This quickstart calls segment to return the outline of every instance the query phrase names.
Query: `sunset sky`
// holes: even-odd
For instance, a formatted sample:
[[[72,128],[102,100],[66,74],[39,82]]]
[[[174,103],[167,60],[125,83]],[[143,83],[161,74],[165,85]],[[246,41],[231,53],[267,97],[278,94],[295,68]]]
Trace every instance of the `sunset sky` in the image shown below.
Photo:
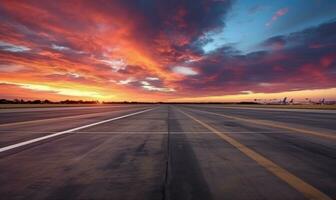
[[[59,100],[74,99],[112,101],[232,101],[251,100],[255,98],[282,98],[286,96],[297,99],[307,98],[336,100],[336,0],[280,0],[276,1],[262,0],[255,1],[239,0],[122,0],[53,1],[49,0],[23,1],[3,0],[0,4],[0,98],[39,99]]]

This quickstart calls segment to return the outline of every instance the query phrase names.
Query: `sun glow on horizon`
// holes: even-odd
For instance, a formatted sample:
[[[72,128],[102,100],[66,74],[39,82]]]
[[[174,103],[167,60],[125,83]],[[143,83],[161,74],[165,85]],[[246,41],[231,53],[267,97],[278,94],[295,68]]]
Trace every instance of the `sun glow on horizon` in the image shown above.
[[[0,82],[0,84],[4,84],[13,85],[17,86],[23,89],[39,92],[42,92],[55,93],[55,94],[67,97],[72,97],[88,99],[99,100],[105,100],[114,99],[116,95],[109,95],[100,93],[91,89],[81,88],[75,88],[68,86],[70,87],[59,87],[50,85],[42,84],[21,83],[13,82]]]
[[[253,101],[256,99],[260,100],[281,99],[285,97],[292,98],[299,101],[303,101],[307,99],[315,100],[319,100],[325,98],[325,99],[335,101],[336,99],[336,88],[331,88],[327,89],[323,89],[305,90],[293,91],[274,93],[255,93],[251,92],[243,94],[238,94],[218,96],[195,97],[187,98],[179,98],[168,100],[174,103],[174,101],[181,102],[234,102]]]

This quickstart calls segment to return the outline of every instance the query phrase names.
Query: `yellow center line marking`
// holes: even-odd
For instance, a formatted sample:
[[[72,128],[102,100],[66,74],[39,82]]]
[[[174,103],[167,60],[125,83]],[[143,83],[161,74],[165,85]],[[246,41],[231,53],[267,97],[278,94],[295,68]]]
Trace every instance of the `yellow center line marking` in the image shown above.
[[[236,148],[250,158],[255,161],[260,165],[273,174],[301,193],[307,198],[313,200],[332,200],[331,198],[311,185],[307,183],[298,177],[286,170],[265,157],[244,145],[239,142],[233,138],[224,133],[219,131],[207,124],[192,116],[185,112],[177,110],[187,116],[204,127],[210,130],[218,136]]]
[[[317,136],[330,139],[336,139],[336,135],[332,135],[325,133],[320,132],[311,130],[308,130],[300,128],[291,127],[287,125],[266,120],[262,120],[248,119],[234,116],[222,114],[206,111],[191,109],[199,112],[202,112],[210,114],[224,117],[235,120],[247,122],[260,125],[276,128],[285,129],[292,131],[298,132],[311,135]]]
[[[270,111],[290,112],[305,112],[322,113],[336,113],[336,110],[330,109],[318,109],[302,108],[298,108],[274,107],[260,107],[242,106],[206,106],[200,105],[202,106],[196,106],[199,108],[209,108],[228,109],[232,109],[245,110]],[[190,107],[192,107],[191,105]],[[194,107],[196,107],[195,105]]]

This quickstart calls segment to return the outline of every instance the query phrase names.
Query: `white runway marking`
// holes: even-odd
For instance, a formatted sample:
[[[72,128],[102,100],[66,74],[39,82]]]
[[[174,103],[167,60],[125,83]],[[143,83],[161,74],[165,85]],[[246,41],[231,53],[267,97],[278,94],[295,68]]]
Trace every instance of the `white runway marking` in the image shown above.
[[[117,120],[136,115],[142,113],[150,111],[154,109],[155,108],[150,108],[152,109],[148,109],[125,115],[109,119],[86,125],[71,129],[59,132],[49,135],[41,137],[40,137],[26,141],[15,144],[0,148],[0,153],[3,152],[20,147],[37,142],[48,139],[54,137],[69,133],[73,132],[90,127]]]
[[[31,120],[27,121],[11,122],[0,124],[0,127],[7,127],[21,125],[34,123],[49,122],[55,121],[68,119],[68,120],[72,119],[76,119],[80,117],[95,117],[99,116],[103,114],[105,115],[106,114],[112,113],[125,111],[134,110],[134,108],[130,108],[132,109],[117,110],[104,112],[93,113],[81,114],[66,116],[55,117],[51,118],[39,119]]]
[[[168,134],[168,131],[96,131],[93,132],[89,131],[90,132],[84,131],[80,131],[75,133],[90,134]],[[230,131],[230,133],[235,134],[246,134],[255,133],[268,134],[275,133],[273,134],[287,133],[284,131],[280,132],[278,131],[274,132],[270,131],[259,131],[261,132],[253,131]],[[211,134],[214,132],[200,131],[201,132],[196,131],[169,131],[169,134]]]
[[[75,133],[90,134],[138,134],[167,134],[169,132],[168,131],[72,131]],[[241,134],[248,133],[246,134],[252,133],[272,134],[271,133],[277,134],[284,133],[288,133],[288,131],[231,131],[229,133],[237,134]],[[23,133],[48,134],[52,134],[57,133],[59,132],[53,131],[54,132],[42,131],[14,131],[10,130],[6,131],[0,131],[0,133]],[[169,131],[172,134],[203,134],[201,133],[207,134],[211,133],[212,135],[212,132],[206,131]]]
[[[101,106],[97,105],[99,106],[87,106],[69,107],[49,107],[31,108],[12,108],[0,109],[0,113],[15,113],[20,112],[18,113],[27,112],[39,112],[52,111],[69,110],[77,110],[86,109],[84,110],[91,109],[103,109],[110,108],[129,107],[141,107],[141,105],[125,105],[105,106]]]

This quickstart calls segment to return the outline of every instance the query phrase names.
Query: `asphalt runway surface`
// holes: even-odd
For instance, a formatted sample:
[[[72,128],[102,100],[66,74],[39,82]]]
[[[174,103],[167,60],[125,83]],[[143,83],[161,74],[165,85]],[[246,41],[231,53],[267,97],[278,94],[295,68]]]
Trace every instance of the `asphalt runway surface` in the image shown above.
[[[249,200],[270,199],[274,200],[325,199],[336,199],[336,111],[262,109],[225,107],[221,105],[209,105],[145,104],[143,105],[115,105],[99,107],[8,109],[0,110],[0,200],[22,199],[157,199],[185,200],[192,199],[228,199]]]

